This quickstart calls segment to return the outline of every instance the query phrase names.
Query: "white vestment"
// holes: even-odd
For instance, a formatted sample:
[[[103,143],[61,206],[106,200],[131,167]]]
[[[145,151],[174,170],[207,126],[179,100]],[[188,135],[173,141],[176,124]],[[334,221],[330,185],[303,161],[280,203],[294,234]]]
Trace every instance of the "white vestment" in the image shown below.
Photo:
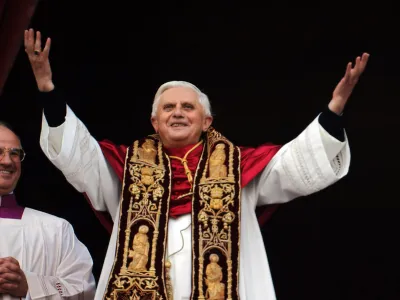
[[[83,299],[90,300],[94,299],[96,288],[95,281],[92,271],[93,262],[90,254],[86,247],[78,240],[70,223],[61,218],[29,208],[25,208],[21,219],[0,218],[0,258],[13,257],[18,261],[26,276],[29,289],[26,300],[59,300],[64,299],[79,300]],[[0,294],[0,300],[21,299],[4,294]]]
[[[350,152],[347,139],[343,143],[328,134],[319,124],[317,117],[297,138],[283,146],[261,173],[242,189],[241,215],[239,290],[241,300],[272,300],[276,298],[267,257],[261,233],[255,212],[255,206],[287,202],[295,198],[316,192],[332,184],[347,174],[350,161]],[[91,136],[86,127],[75,115],[68,106],[65,121],[60,127],[50,128],[43,114],[40,144],[45,154],[56,167],[62,171],[68,181],[80,192],[87,194],[96,210],[109,212],[114,220],[113,230],[98,286],[95,299],[103,299],[110,272],[113,265],[119,220],[117,215],[121,190],[121,185],[116,175],[104,157],[97,141]],[[187,214],[175,219],[170,218],[168,229],[168,253],[172,254],[183,246],[182,250],[170,258],[172,264],[171,275],[174,292],[174,300],[190,299],[191,291],[191,232],[190,228],[191,216]]]

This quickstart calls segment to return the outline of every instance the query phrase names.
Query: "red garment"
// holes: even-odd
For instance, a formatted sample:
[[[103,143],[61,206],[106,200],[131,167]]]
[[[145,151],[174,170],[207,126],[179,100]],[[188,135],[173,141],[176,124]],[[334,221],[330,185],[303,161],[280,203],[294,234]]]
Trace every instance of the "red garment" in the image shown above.
[[[269,144],[264,144],[256,148],[240,147],[241,151],[241,188],[245,187],[253,178],[263,170],[272,158],[279,150],[280,146]],[[191,196],[176,200],[179,195],[190,191],[190,185],[188,181],[181,162],[176,159],[171,159],[171,167],[173,171],[172,180],[171,203],[170,216],[174,217],[191,212]],[[116,145],[112,142],[108,140],[99,141],[100,146],[105,157],[116,173],[122,183],[127,145]],[[278,205],[267,205],[257,209],[258,219],[261,226],[266,223],[276,209]],[[202,145],[195,149],[188,156],[188,166],[194,175],[202,148]],[[180,157],[182,157],[195,145],[190,145],[186,147],[178,149],[165,149],[168,154]],[[111,232],[112,226],[112,221],[101,212],[96,211],[97,216],[109,232]]]
[[[191,192],[191,186],[189,182],[183,165],[181,161],[177,159],[170,158],[171,163],[172,177],[172,186],[170,208],[170,216],[175,218],[181,215],[186,214],[191,212],[192,207],[191,203],[192,195],[188,195],[180,199],[176,199],[181,195]],[[203,143],[197,147],[193,151],[189,153],[186,159],[188,163],[188,166],[191,172],[193,177],[197,168],[198,163],[203,149]],[[181,148],[169,149],[163,149],[169,156],[175,156],[183,158],[187,152],[191,150],[196,144]]]

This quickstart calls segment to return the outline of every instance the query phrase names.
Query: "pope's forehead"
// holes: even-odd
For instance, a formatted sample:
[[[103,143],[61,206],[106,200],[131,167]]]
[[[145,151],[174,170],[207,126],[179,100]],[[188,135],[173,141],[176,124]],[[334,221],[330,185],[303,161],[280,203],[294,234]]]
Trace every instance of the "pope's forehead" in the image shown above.
[[[181,99],[192,100],[197,100],[198,96],[197,92],[192,89],[188,87],[175,87],[168,89],[161,94],[160,100],[171,100],[175,99],[177,100]]]

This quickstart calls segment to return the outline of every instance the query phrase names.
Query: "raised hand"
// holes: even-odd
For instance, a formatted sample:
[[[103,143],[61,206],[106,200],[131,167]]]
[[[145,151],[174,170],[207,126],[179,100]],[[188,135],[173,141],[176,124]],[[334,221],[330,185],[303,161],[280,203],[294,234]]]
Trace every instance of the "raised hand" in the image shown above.
[[[0,294],[7,294],[11,295],[15,297],[26,297],[28,290],[28,286],[25,274],[21,269],[18,262],[15,258],[9,257],[4,258],[0,258]]]
[[[39,90],[43,92],[47,92],[54,89],[54,85],[52,81],[52,73],[50,65],[49,56],[50,49],[51,43],[51,39],[47,38],[44,48],[42,50],[41,41],[41,34],[38,30],[36,33],[36,39],[35,37],[35,33],[33,29],[29,29],[24,31],[24,38],[25,52],[27,53]]]
[[[352,62],[347,63],[346,71],[344,76],[338,84],[335,89],[333,93],[332,99],[328,105],[330,110],[339,115],[343,112],[345,106],[351,94],[361,75],[364,71],[366,67],[369,57],[369,53],[363,53],[361,57],[357,57],[354,68],[352,68]]]

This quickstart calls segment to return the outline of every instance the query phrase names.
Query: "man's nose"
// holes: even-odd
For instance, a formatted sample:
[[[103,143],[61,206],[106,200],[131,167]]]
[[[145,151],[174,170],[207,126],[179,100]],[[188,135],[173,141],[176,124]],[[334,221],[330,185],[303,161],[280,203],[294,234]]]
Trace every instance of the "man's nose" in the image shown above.
[[[183,112],[181,107],[180,106],[176,106],[173,112],[173,116],[176,117],[183,117]]]
[[[0,157],[0,164],[7,165],[11,165],[13,162],[9,153],[10,152],[6,152],[1,156]]]

